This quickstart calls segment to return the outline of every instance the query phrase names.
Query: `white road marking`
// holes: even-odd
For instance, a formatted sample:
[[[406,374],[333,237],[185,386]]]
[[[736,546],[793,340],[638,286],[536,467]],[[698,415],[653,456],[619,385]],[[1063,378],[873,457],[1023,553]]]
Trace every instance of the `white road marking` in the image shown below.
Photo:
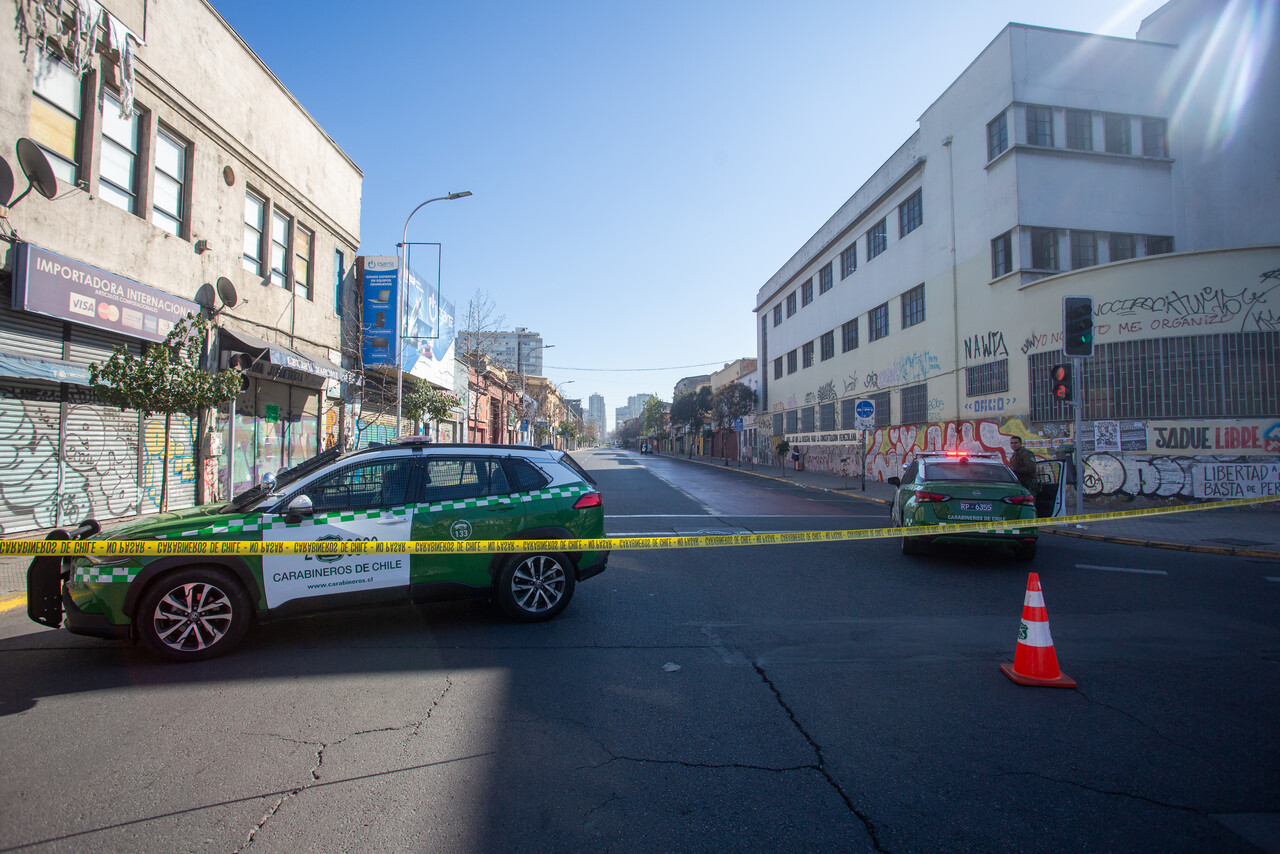
[[[1265,577],[1266,580],[1272,582],[1280,582],[1280,577]]]
[[[1168,575],[1167,571],[1134,568],[1102,566],[1098,565],[1076,564],[1076,568],[1133,573],[1139,574]]]

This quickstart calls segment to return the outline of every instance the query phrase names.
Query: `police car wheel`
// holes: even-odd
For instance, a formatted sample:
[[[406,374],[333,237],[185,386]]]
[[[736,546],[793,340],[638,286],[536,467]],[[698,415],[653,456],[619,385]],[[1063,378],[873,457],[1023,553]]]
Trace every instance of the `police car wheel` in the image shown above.
[[[1036,542],[1015,545],[1014,550],[1015,556],[1019,561],[1028,562],[1034,560],[1036,554],[1037,546]]]
[[[226,571],[206,567],[191,567],[168,572],[153,582],[140,601],[135,617],[138,634],[151,651],[169,661],[193,661],[211,658],[227,652],[241,640],[249,626],[251,603],[240,582]]]
[[[575,588],[574,568],[565,555],[549,553],[537,553],[514,557],[506,562],[495,583],[495,600],[500,609],[509,616],[521,622],[534,622],[552,619],[568,605]]]

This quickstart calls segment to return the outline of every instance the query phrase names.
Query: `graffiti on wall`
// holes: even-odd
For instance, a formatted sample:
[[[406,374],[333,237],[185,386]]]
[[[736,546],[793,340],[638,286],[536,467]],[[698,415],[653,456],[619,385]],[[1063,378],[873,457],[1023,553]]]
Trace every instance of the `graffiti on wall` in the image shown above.
[[[1184,292],[1175,288],[1162,295],[1122,298],[1095,303],[1095,317],[1117,317],[1123,332],[1139,332],[1145,329],[1162,330],[1215,325],[1239,322],[1239,331],[1269,331],[1280,329],[1280,315],[1270,303],[1273,293],[1280,289],[1280,269],[1262,272],[1258,286],[1244,286],[1237,290],[1233,287],[1206,286],[1197,291]]]
[[[972,361],[980,359],[986,360],[1009,356],[1002,331],[989,331],[983,334],[976,334],[964,339],[965,352],[967,361]]]
[[[866,389],[879,389],[923,381],[931,374],[941,370],[941,358],[927,350],[922,352],[903,354],[895,359],[893,366],[877,372],[868,373],[863,384]]]
[[[169,453],[168,508],[173,509],[191,501],[175,503],[175,493],[190,490],[196,480],[194,423],[185,415],[175,414],[171,419],[169,442]],[[143,465],[143,482],[147,485],[143,496],[149,505],[143,508],[144,513],[159,510],[164,467],[164,416],[148,418],[143,425],[142,453]]]

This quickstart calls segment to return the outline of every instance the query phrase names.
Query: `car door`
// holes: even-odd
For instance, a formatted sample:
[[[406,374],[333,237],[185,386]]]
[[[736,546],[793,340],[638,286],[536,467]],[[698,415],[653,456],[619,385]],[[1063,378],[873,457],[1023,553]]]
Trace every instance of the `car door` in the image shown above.
[[[414,519],[413,536],[414,540],[479,541],[508,539],[524,529],[526,516],[524,503],[512,496],[512,491],[500,460],[489,456],[433,454],[425,459],[422,502]],[[444,553],[415,555],[413,561],[413,584],[457,583],[473,587],[489,586],[491,579],[488,572],[492,554],[486,553]]]
[[[902,525],[905,512],[905,503],[913,494],[909,488],[910,484],[914,483],[919,467],[919,460],[910,463],[906,468],[902,476],[900,485],[894,496],[894,502],[892,506],[892,515],[894,523]]]
[[[1036,498],[1037,516],[1043,518],[1065,516],[1065,461],[1056,459],[1037,460],[1037,481],[1039,488]]]
[[[404,456],[362,459],[328,473],[287,494],[283,501],[261,519],[263,542],[303,540],[374,541],[406,541],[411,538],[414,513],[413,503],[420,488],[421,470],[414,456]],[[338,554],[268,555],[262,557],[263,587],[269,609],[291,601],[373,591],[388,591],[393,595],[375,597],[380,599],[406,596],[410,577],[409,556]],[[300,498],[306,498],[311,506],[309,518],[290,517],[287,509]]]

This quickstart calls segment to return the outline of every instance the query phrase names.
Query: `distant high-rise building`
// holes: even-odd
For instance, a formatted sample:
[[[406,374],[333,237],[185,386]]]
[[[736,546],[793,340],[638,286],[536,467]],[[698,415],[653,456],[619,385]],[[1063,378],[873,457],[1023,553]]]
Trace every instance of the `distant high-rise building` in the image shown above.
[[[508,371],[534,376],[543,376],[543,350],[547,349],[540,334],[518,326],[513,331],[483,332],[465,330],[459,334],[464,350],[470,349],[472,341],[500,367]]]
[[[603,440],[607,431],[605,403],[603,396],[597,393],[592,393],[589,398],[588,412],[585,421],[594,428],[597,438]]]

